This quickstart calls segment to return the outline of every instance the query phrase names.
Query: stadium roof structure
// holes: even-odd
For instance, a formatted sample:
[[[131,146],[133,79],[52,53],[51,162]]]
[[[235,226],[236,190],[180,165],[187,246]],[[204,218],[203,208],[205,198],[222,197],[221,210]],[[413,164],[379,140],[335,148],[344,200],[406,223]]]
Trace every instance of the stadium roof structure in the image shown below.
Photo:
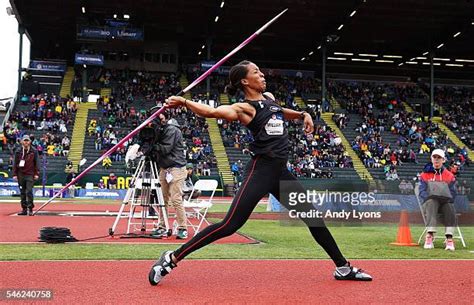
[[[224,1],[220,0],[119,0],[109,1],[74,0],[9,0],[15,13],[32,38],[32,57],[51,57],[51,54],[65,58],[71,58],[78,47],[76,43],[76,24],[99,25],[116,14],[121,19],[125,14],[130,23],[144,29],[145,40],[178,41],[180,57],[192,62],[205,59],[206,51],[202,46],[211,41],[213,57],[220,58],[272,17],[285,8],[290,8],[284,16],[236,56],[235,60],[246,58],[256,61],[312,68],[321,62],[321,45],[327,44],[328,64],[392,68],[414,68],[425,69],[429,65],[428,52],[434,52],[434,61],[439,68],[472,73],[474,69],[474,1],[467,0],[257,0]]]

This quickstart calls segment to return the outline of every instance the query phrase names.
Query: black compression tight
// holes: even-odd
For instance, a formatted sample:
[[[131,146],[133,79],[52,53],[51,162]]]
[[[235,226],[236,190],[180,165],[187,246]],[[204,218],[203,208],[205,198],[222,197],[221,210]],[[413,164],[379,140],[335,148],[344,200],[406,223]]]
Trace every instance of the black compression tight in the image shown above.
[[[281,181],[290,181],[293,192],[305,192],[302,186],[296,179],[286,168],[286,160],[276,159],[263,156],[256,156],[247,165],[244,174],[244,180],[238,192],[234,198],[227,214],[221,222],[213,224],[207,227],[173,253],[178,262],[191,253],[221,238],[231,235],[244,225],[247,220],[260,199],[268,193],[272,193],[275,197],[279,198]],[[342,266],[347,263],[330,232],[320,219],[315,226],[315,220],[301,219],[307,224],[312,235],[316,241],[328,254],[337,266]],[[299,212],[307,212],[314,208],[310,205],[304,205],[289,206],[287,202],[281,200],[281,203],[289,209],[295,210]]]

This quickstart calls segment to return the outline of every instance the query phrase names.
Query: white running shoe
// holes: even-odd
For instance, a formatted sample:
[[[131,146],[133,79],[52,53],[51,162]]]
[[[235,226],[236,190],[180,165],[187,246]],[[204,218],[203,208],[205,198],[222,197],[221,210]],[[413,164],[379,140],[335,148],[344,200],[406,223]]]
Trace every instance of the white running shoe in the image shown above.
[[[447,250],[454,251],[455,249],[454,243],[453,239],[446,239],[445,242],[445,250]]]
[[[345,280],[364,281],[372,281],[372,277],[361,269],[359,269],[355,267],[349,266],[351,265],[348,261],[346,265],[341,267],[337,267],[334,273],[334,276],[336,280]]]
[[[429,234],[427,234],[425,238],[424,249],[433,249],[434,247],[433,238],[434,240],[433,235]]]

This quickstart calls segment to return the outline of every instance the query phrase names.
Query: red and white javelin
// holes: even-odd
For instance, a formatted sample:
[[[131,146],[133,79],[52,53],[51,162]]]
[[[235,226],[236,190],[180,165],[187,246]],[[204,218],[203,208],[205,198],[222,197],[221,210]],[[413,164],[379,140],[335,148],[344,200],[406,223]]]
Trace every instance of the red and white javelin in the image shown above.
[[[34,215],[41,210],[81,178],[93,168],[114,152],[121,146],[139,132],[143,128],[150,123],[162,113],[166,107],[162,107],[154,113],[131,132],[122,139],[114,146],[107,151],[93,163],[67,184],[36,210],[33,214]],[[254,39],[289,9],[285,9],[264,25],[254,33],[215,64],[180,92],[177,95],[181,95],[187,92],[197,85],[210,75],[215,70],[219,67],[231,57]]]

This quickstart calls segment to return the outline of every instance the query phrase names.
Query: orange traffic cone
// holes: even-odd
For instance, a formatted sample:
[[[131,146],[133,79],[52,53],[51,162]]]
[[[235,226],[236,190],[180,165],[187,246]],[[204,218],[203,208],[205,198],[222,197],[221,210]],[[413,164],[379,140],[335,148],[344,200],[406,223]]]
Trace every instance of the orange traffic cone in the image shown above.
[[[402,210],[400,216],[399,228],[398,231],[396,241],[389,244],[400,246],[418,246],[418,244],[412,242],[412,238],[408,219],[408,214],[407,210]]]

